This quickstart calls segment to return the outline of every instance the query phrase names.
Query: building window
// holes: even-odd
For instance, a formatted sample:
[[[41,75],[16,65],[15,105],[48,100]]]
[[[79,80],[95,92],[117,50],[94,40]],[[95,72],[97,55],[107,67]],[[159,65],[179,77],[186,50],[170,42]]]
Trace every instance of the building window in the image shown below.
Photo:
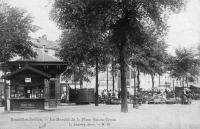
[[[13,98],[43,98],[43,86],[36,87],[22,86],[11,86],[11,92],[10,97]]]

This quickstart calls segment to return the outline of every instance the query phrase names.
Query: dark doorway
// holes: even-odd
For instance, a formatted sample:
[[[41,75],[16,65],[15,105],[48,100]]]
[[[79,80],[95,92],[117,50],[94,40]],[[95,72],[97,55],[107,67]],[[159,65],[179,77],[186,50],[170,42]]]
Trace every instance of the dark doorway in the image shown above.
[[[55,99],[55,81],[50,81],[50,86],[49,90],[50,90],[49,92],[50,96],[49,94],[50,98],[51,99]]]
[[[27,86],[25,87],[24,88],[24,93],[25,91],[24,95],[25,93],[25,98],[31,98],[32,88]]]

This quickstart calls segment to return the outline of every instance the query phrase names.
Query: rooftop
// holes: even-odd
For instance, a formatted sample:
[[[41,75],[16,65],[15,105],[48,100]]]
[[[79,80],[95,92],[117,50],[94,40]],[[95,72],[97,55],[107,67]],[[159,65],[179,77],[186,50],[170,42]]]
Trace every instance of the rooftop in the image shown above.
[[[37,38],[32,38],[30,41],[33,43],[34,47],[41,48],[43,48],[45,46],[46,49],[54,49],[54,50],[59,48],[59,42],[57,41],[51,41],[47,40],[47,39],[46,35],[44,35],[40,37],[36,39]]]
[[[62,61],[57,58],[57,57],[50,55],[49,55],[40,49],[39,48],[35,48],[34,50],[37,54],[37,56],[35,57],[29,58],[31,59],[24,58],[20,58],[15,61],[28,61],[43,62],[60,62]]]

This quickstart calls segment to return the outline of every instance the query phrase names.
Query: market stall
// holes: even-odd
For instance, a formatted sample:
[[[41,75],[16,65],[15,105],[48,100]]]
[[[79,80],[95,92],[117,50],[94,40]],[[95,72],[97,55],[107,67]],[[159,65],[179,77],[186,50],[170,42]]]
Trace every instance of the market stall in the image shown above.
[[[8,92],[7,100],[8,110],[12,110],[33,109],[37,109],[44,110],[46,105],[49,108],[55,108],[59,102],[60,100],[61,95],[60,90],[60,80],[59,82],[61,72],[64,70],[65,66],[66,65],[62,62],[52,62],[26,61],[15,61],[11,62],[8,62],[7,67],[7,68],[10,72],[3,76],[2,77],[2,78],[10,81],[10,84],[7,86]]]
[[[10,110],[30,109],[44,109],[44,99],[45,101],[44,94],[44,79],[47,79],[51,77],[51,75],[39,70],[27,65],[22,68],[16,70],[8,74],[3,77],[5,79],[10,80],[10,91],[9,95],[10,105]]]

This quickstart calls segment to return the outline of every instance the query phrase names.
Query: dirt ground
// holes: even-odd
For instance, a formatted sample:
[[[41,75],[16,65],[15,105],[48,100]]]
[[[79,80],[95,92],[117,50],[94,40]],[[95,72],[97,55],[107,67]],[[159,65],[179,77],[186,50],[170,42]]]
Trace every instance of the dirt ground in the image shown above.
[[[137,109],[131,107],[133,105],[129,105],[129,113],[120,113],[120,105],[100,105],[96,108],[93,104],[87,105],[67,105],[59,106],[55,109],[42,111],[35,110],[27,111],[15,111],[7,112],[3,111],[3,107],[0,107],[0,129],[200,129],[200,101],[193,101],[191,105],[171,104],[173,105],[161,104],[144,104]]]

